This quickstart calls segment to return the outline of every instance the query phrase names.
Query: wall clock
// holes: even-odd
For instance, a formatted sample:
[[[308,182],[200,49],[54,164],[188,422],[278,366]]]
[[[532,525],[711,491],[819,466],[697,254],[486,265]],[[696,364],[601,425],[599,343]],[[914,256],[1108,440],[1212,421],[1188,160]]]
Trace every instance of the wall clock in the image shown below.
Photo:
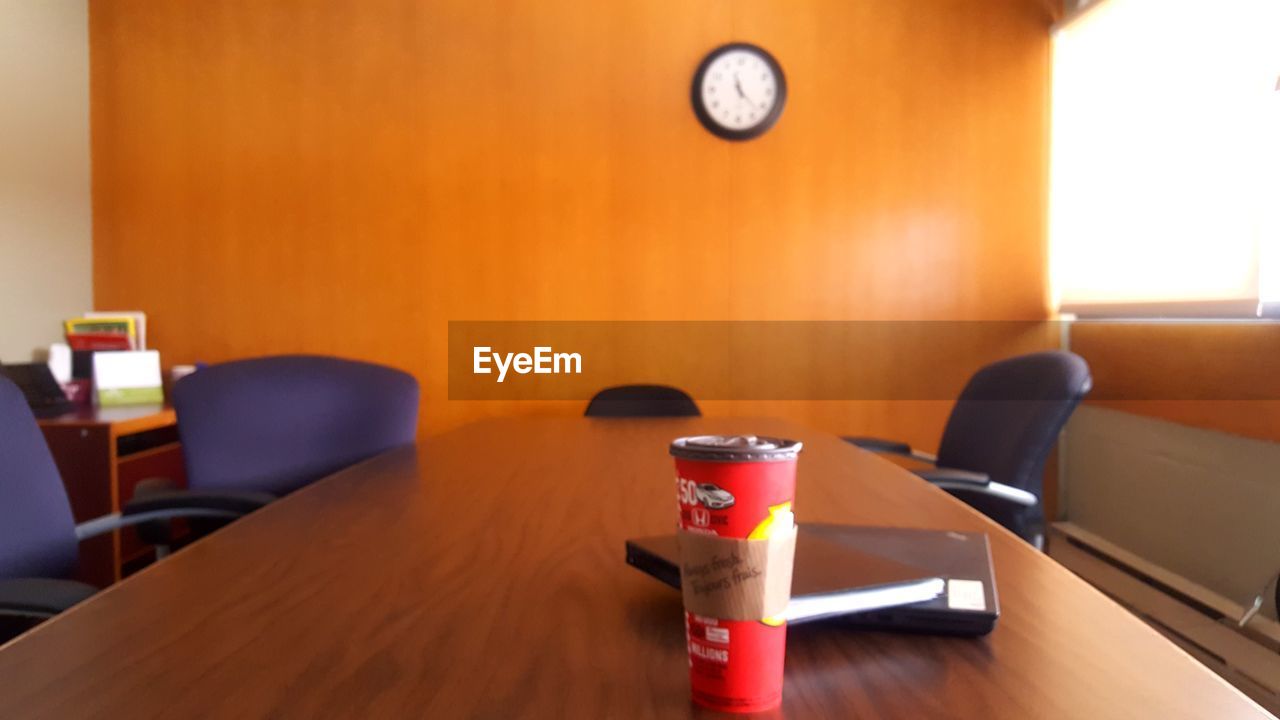
[[[691,95],[695,113],[703,125],[712,133],[727,140],[748,140],[763,134],[777,122],[786,100],[786,82],[781,67],[774,57],[762,48],[748,43],[730,43],[714,49],[701,62],[694,76]]]

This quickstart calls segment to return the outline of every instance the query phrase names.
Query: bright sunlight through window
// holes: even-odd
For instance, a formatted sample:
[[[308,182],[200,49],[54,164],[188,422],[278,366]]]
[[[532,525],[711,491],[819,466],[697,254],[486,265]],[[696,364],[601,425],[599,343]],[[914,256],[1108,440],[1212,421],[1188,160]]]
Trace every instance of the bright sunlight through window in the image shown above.
[[[1104,0],[1054,32],[1050,226],[1052,288],[1061,310],[1085,315],[1253,315],[1261,300],[1280,300],[1280,141],[1280,0]]]

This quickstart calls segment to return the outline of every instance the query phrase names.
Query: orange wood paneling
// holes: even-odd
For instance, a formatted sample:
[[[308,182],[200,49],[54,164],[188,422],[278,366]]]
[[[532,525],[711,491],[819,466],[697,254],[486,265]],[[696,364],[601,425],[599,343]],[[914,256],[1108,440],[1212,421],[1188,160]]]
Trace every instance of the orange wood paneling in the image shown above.
[[[473,319],[1036,319],[1046,317],[1045,221],[1049,11],[1041,0],[844,0],[572,1],[366,0],[326,4],[304,0],[91,0],[95,305],[144,309],[167,364],[280,352],[321,352],[370,359],[407,368],[424,382],[424,430],[435,431],[486,415],[581,411],[582,403],[448,402],[445,376],[447,321]],[[732,39],[766,46],[782,63],[791,90],[780,124],[755,142],[732,144],[709,135],[694,118],[687,96],[693,70],[707,50]],[[710,403],[708,411],[777,413],[838,431],[901,435],[927,447],[936,443],[948,403]]]
[[[1071,331],[1071,348],[1089,361],[1096,385],[1090,402],[1101,406],[1258,439],[1280,442],[1280,323],[1260,322],[1170,322],[1075,323]]]

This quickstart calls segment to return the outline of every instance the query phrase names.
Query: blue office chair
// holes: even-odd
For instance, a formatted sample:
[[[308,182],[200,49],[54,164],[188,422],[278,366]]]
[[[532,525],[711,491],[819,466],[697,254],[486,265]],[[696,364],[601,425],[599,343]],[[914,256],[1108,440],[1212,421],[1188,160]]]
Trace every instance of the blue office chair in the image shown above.
[[[588,417],[698,417],[702,415],[695,401],[684,391],[669,386],[636,384],[612,387],[600,391],[590,401],[584,414]]]
[[[76,571],[79,541],[134,524],[160,518],[200,516],[226,518],[237,513],[226,509],[154,511],[141,509],[128,516],[113,513],[76,526],[63,482],[43,436],[22,392],[10,380],[0,377],[0,641],[42,619],[51,617],[97,592],[95,587],[67,579]]]
[[[868,450],[911,457],[932,466],[914,472],[925,480],[948,491],[1038,547],[1043,543],[1044,517],[1041,503],[1044,463],[1061,430],[1093,384],[1086,360],[1070,352],[1052,351],[1013,357],[981,368],[968,382],[949,416],[936,457],[913,449],[906,443],[866,437],[847,437],[847,441]]]
[[[197,371],[175,383],[173,402],[184,453],[188,488],[181,491],[163,479],[140,482],[133,506],[150,510],[185,508],[245,509],[266,504],[278,497],[389,449],[415,442],[418,421],[419,387],[415,378],[405,372],[376,364],[328,357],[295,355],[268,357],[228,362]],[[172,536],[166,525],[150,524],[138,532],[163,555]],[[193,535],[200,536],[226,521],[192,521]]]

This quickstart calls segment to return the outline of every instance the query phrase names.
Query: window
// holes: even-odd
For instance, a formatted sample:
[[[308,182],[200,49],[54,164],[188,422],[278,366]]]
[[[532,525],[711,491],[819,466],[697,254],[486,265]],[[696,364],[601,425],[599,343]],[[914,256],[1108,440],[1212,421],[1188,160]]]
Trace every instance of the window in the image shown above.
[[[1082,315],[1248,316],[1257,313],[1260,303],[1280,300],[1280,142],[1280,40],[1280,0],[1101,0],[1054,30],[1053,54],[1050,232],[1053,292],[1061,310]]]

